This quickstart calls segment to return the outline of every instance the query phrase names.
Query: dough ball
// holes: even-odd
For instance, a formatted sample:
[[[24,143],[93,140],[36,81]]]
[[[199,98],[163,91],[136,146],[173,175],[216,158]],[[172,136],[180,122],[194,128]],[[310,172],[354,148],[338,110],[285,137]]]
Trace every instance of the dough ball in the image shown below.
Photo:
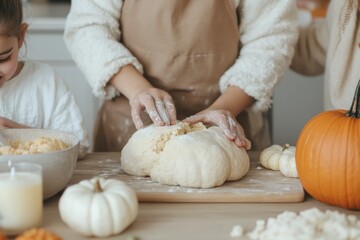
[[[249,170],[250,161],[245,149],[239,148],[224,135],[219,127],[211,127],[207,129],[202,123],[191,125],[181,122],[173,126],[156,127],[151,125],[135,132],[123,149],[121,155],[121,161],[122,167],[128,174],[140,176],[150,176],[153,180],[164,184],[191,187],[209,188],[222,185],[226,181],[233,181],[242,178]]]
[[[125,172],[131,175],[142,176],[150,176],[150,173],[156,162],[158,162],[160,153],[162,152],[165,144],[171,137],[183,129],[180,126],[176,125],[164,127],[155,127],[154,125],[150,125],[135,132],[128,141],[128,142],[124,147],[121,153],[121,165]]]

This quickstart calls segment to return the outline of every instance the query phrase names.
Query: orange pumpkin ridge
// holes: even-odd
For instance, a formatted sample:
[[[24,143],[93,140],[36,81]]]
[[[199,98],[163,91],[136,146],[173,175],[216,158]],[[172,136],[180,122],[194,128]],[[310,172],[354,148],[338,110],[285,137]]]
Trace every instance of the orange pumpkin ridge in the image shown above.
[[[360,152],[358,147],[360,146],[360,80],[355,92],[354,98],[349,111],[343,110],[333,110],[320,113],[308,121],[300,133],[296,146],[296,162],[299,178],[305,190],[314,198],[325,203],[350,209],[360,209],[360,179],[358,176],[360,169]]]

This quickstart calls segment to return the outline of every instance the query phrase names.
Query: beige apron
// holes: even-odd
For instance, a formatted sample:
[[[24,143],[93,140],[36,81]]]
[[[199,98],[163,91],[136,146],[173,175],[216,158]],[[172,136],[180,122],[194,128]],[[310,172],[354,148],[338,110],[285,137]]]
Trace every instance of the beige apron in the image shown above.
[[[121,19],[122,42],[143,65],[146,79],[154,86],[166,90],[174,98],[179,120],[192,115],[208,107],[220,96],[219,85],[219,79],[228,68],[233,65],[238,55],[240,46],[238,22],[234,0],[125,0],[122,8]],[[107,101],[103,104],[98,117],[95,135],[94,151],[120,151],[136,129],[132,121],[128,100],[123,96]],[[263,120],[264,114],[257,115],[256,125],[257,129],[254,134],[250,134],[249,114],[246,112],[237,117],[239,121],[244,128],[247,136],[253,143],[253,147],[260,147],[254,140],[258,137],[262,146],[270,144],[267,121]],[[146,124],[152,123],[149,118],[143,113],[143,119]],[[266,134],[262,134],[265,126]]]

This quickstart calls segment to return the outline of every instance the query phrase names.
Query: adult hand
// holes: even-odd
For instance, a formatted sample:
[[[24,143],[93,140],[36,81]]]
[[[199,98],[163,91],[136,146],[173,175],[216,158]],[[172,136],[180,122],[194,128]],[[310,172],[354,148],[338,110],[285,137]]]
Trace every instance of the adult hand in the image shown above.
[[[16,122],[4,117],[0,117],[0,129],[9,128],[29,128],[28,126],[20,124]]]
[[[243,129],[241,125],[237,121],[235,117],[228,111],[222,110],[206,110],[187,118],[182,121],[192,124],[199,122],[202,122],[206,124],[210,124],[219,126],[223,131],[226,137],[232,141],[239,147],[243,147],[248,150],[251,148],[251,143],[246,137]]]
[[[156,88],[149,88],[138,93],[131,99],[129,101],[131,108],[131,115],[134,123],[137,129],[143,127],[143,123],[140,116],[141,109],[145,109],[149,116],[156,126],[172,125],[176,123],[177,120],[176,115],[176,109],[172,98],[166,91]]]

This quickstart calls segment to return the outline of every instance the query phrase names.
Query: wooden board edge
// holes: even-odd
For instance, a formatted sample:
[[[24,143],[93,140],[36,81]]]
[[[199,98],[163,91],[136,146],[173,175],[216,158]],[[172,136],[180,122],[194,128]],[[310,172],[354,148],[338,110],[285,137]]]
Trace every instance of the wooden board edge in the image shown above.
[[[148,202],[175,203],[297,203],[305,201],[305,194],[303,190],[302,192],[294,193],[287,194],[286,199],[280,194],[272,194],[270,193],[265,196],[243,195],[227,194],[229,195],[224,194],[222,198],[219,198],[219,194],[193,194],[190,196],[186,193],[158,193],[136,192],[138,201],[144,203]]]

